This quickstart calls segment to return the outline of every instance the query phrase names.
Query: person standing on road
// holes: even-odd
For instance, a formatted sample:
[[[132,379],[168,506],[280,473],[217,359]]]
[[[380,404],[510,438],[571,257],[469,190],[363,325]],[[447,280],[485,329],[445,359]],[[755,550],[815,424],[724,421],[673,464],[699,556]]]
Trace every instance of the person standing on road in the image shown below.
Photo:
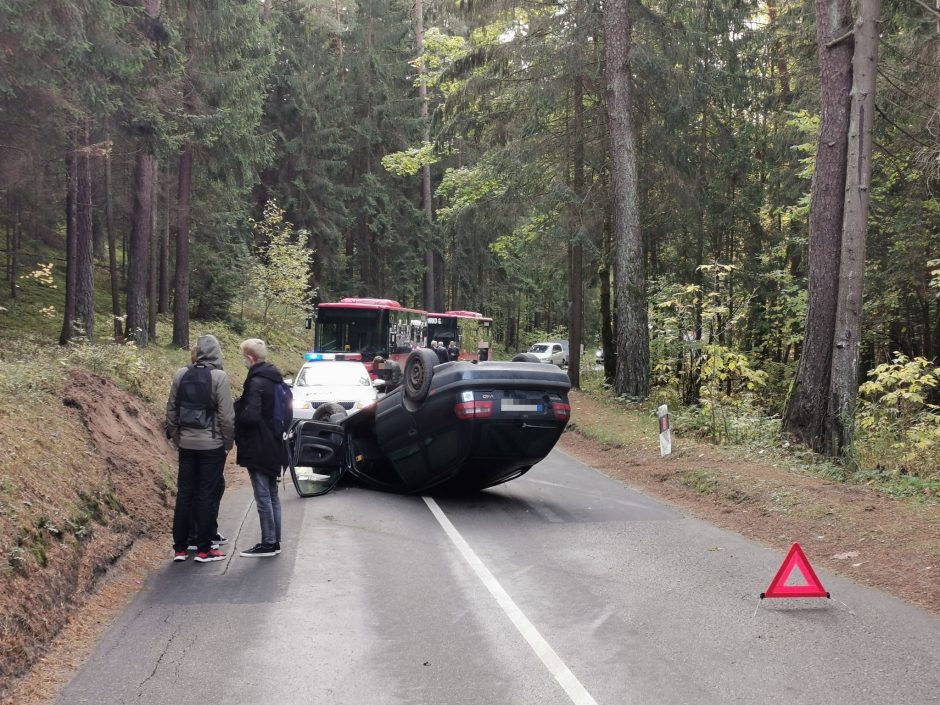
[[[216,519],[212,528],[211,548],[218,548],[228,542],[227,538],[219,532],[217,520],[222,497],[224,493],[225,487],[224,472],[223,476],[217,488],[213,509],[213,514]],[[195,495],[190,508],[191,525],[190,534],[187,547],[189,551],[198,551],[197,540],[198,530],[196,516]],[[199,353],[197,345],[193,345],[191,349],[191,364],[197,364]]]
[[[448,361],[447,353],[446,349],[437,341],[435,339],[432,343],[432,348],[433,352],[437,355],[439,362],[438,364],[442,364]]]
[[[457,361],[459,358],[459,350],[454,340],[451,340],[446,350],[448,361]]]
[[[237,463],[248,470],[261,527],[261,542],[239,554],[245,557],[266,557],[281,553],[281,507],[278,494],[278,478],[285,462],[282,429],[275,429],[276,388],[283,383],[283,375],[274,365],[266,361],[267,351],[265,342],[256,338],[243,341],[240,346],[245,365],[249,370],[242,397],[236,402],[236,415],[235,434],[237,446]]]
[[[228,376],[222,369],[221,350],[217,339],[211,335],[202,335],[197,341],[193,364],[178,370],[174,376],[166,408],[166,434],[180,452],[173,526],[174,561],[185,561],[194,518],[196,551],[195,562],[209,562],[223,560],[225,555],[212,545],[217,533],[218,507],[224,487],[224,467],[227,453],[232,447],[234,439],[234,413]]]

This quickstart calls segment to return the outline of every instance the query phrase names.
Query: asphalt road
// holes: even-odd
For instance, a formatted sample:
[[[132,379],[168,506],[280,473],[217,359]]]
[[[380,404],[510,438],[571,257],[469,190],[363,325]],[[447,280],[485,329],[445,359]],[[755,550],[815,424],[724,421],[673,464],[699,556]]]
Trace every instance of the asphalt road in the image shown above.
[[[208,564],[170,563],[154,575],[61,695],[59,703],[216,705],[320,703],[355,704],[592,705],[865,704],[940,704],[940,619],[886,595],[817,570],[833,600],[758,600],[784,556],[676,511],[595,472],[557,450],[524,478],[465,499],[404,497],[344,486],[321,498],[298,499],[289,485],[283,493],[284,552],[276,558],[239,558],[236,549],[253,546],[260,534],[248,488],[225,495],[222,531],[237,537],[226,561]]]

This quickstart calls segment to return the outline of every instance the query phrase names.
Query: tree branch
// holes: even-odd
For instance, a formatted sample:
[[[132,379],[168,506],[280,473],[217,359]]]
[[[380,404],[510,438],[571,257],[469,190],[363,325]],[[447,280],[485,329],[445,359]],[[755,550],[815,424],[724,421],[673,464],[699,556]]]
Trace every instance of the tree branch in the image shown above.
[[[843,42],[854,35],[855,31],[853,28],[841,36],[832,40],[827,43],[826,47],[830,49],[834,47]]]
[[[930,13],[940,18],[940,10],[929,5],[921,0],[911,0],[922,7]]]

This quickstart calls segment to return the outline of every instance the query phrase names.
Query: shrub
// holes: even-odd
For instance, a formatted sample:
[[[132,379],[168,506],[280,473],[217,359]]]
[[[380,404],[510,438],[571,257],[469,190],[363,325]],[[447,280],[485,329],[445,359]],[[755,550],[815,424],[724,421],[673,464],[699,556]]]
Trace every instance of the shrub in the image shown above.
[[[911,359],[901,353],[896,353],[891,362],[880,365],[868,373],[869,379],[858,388],[861,398],[856,417],[856,435],[853,447],[855,460],[861,467],[887,470],[895,474],[909,474],[928,479],[940,479],[940,406],[928,402],[929,394],[940,384],[940,369],[924,358]]]

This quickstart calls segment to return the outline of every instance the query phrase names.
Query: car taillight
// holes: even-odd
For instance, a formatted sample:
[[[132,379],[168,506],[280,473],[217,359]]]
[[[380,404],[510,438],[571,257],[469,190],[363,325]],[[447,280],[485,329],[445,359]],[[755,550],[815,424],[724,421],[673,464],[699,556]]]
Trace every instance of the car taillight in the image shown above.
[[[455,405],[454,410],[455,414],[459,420],[466,420],[492,417],[493,412],[493,401],[464,401]]]
[[[570,404],[559,402],[552,402],[551,405],[555,419],[560,420],[567,420],[570,416]]]

